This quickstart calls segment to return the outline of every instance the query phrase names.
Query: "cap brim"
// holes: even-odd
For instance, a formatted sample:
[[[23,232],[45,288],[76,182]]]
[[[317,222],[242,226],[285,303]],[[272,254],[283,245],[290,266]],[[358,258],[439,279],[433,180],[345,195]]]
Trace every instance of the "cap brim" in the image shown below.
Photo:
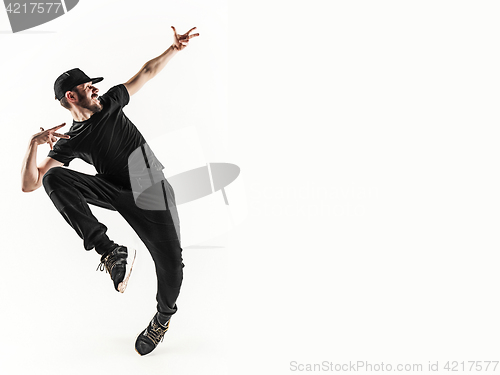
[[[92,84],[94,84],[102,81],[103,79],[103,77],[99,77],[91,79]]]

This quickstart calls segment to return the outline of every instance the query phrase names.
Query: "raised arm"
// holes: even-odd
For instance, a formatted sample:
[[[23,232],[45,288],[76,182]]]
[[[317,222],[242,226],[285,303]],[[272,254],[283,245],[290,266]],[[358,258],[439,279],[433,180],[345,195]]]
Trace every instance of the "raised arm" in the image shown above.
[[[172,45],[167,50],[157,57],[145,63],[138,73],[136,74],[124,84],[127,89],[130,96],[139,91],[144,85],[148,81],[157,75],[161,71],[177,52],[187,47],[190,39],[200,35],[197,33],[190,35],[190,34],[196,27],[192,28],[186,34],[178,34],[173,26],[172,27],[174,34],[174,40]]]
[[[41,186],[43,177],[50,168],[63,165],[64,164],[50,157],[45,158],[37,167],[36,158],[38,145],[48,143],[52,149],[53,144],[58,139],[55,137],[68,138],[70,136],[62,134],[55,132],[60,128],[66,124],[65,123],[47,130],[41,129],[42,131],[32,136],[22,165],[21,174],[21,187],[23,192],[30,192],[36,190]]]

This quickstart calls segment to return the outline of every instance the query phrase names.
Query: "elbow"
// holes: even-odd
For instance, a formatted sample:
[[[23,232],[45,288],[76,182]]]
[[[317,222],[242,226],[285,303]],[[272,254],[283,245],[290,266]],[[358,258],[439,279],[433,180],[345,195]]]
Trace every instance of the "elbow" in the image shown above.
[[[42,184],[42,182],[40,178],[40,170],[36,171],[36,175],[31,175],[24,169],[23,168],[21,175],[21,191],[27,193],[32,192],[38,189]]]
[[[22,192],[27,193],[35,191],[38,187],[36,186],[32,186],[22,185],[21,188]]]

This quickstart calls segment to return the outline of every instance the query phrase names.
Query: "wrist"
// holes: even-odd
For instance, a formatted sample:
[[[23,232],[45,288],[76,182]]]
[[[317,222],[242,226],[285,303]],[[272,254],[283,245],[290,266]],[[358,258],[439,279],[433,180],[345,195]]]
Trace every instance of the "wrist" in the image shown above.
[[[38,141],[37,140],[36,136],[32,136],[30,140],[30,146],[33,146],[31,147],[35,146],[35,147],[39,145]]]

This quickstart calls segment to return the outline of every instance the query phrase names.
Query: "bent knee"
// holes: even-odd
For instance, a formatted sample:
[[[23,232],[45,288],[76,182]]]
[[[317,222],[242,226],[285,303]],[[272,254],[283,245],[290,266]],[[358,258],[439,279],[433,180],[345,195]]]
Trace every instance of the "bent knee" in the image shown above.
[[[53,167],[46,172],[42,179],[42,184],[48,193],[53,190],[58,185],[58,181],[61,181],[61,176],[65,174],[66,170],[62,167]]]

